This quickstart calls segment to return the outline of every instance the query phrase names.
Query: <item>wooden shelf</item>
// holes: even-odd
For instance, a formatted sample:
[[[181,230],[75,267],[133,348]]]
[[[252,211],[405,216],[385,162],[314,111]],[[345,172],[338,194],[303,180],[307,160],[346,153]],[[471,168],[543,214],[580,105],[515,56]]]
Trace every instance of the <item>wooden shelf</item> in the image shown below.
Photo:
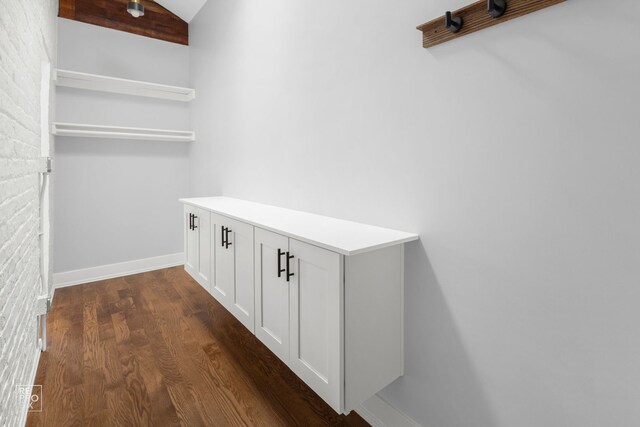
[[[63,136],[93,138],[122,139],[164,141],[187,142],[195,141],[195,133],[192,131],[167,130],[155,129],[123,127],[81,124],[73,123],[63,123],[57,122],[53,124],[52,134],[58,136]]]
[[[487,0],[481,0],[472,4],[452,12],[453,16],[462,18],[463,24],[459,32],[453,33],[446,29],[444,24],[445,20],[444,16],[435,19],[417,27],[419,31],[423,32],[423,48],[429,48],[437,45],[498,24],[554,5],[566,1],[564,0],[506,0],[507,8],[505,14],[497,18],[491,17],[487,11]]]
[[[59,69],[56,71],[56,86],[69,87],[97,91],[123,94],[186,102],[190,101],[195,98],[195,91],[194,89],[126,79]]]

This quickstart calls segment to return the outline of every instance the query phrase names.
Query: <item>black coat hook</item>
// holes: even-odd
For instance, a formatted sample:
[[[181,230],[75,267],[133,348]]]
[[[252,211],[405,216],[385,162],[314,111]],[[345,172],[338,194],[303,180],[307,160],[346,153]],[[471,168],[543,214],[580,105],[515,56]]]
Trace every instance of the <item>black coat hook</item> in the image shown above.
[[[459,16],[453,17],[451,11],[447,11],[445,15],[445,26],[450,32],[454,33],[458,32],[462,27],[463,23],[463,19]]]
[[[487,7],[488,12],[493,18],[497,18],[503,15],[507,9],[506,0],[488,0]]]

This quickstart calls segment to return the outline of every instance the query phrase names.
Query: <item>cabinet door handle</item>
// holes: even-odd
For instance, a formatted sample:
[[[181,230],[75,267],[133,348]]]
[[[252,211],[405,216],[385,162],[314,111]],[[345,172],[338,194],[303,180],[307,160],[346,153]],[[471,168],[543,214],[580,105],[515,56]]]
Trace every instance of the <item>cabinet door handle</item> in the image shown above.
[[[290,278],[295,274],[290,272],[290,260],[294,258],[293,254],[292,256],[287,250],[286,255],[286,273],[287,277],[286,278],[287,282],[290,282]]]
[[[194,230],[199,227],[196,225],[195,224],[195,219],[196,219],[199,217],[194,214],[193,213],[192,222],[193,222],[192,229]]]
[[[283,269],[281,264],[281,259],[282,255],[285,255],[285,252],[280,249],[278,249],[278,277],[280,278],[283,272],[285,272],[285,269]]]
[[[189,229],[192,230],[193,230],[194,223],[193,222],[193,213],[189,213]]]
[[[226,227],[222,226],[221,227],[221,246],[224,247],[225,247],[226,244],[225,239],[225,231]]]
[[[225,247],[227,250],[229,246],[233,244],[229,241],[229,233],[233,231],[231,230],[227,227],[226,230],[226,236]]]

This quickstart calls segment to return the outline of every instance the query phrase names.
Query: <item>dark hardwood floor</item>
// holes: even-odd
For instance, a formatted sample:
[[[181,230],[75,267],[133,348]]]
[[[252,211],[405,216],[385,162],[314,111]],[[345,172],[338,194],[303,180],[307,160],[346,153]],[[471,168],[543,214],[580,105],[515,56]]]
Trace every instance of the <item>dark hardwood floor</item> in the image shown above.
[[[43,413],[29,413],[27,426],[166,426],[177,425],[200,426],[368,426],[354,411],[348,416],[339,416],[217,302],[179,267],[60,289],[55,292],[52,310],[48,317],[48,351],[42,354],[35,383],[43,385]]]

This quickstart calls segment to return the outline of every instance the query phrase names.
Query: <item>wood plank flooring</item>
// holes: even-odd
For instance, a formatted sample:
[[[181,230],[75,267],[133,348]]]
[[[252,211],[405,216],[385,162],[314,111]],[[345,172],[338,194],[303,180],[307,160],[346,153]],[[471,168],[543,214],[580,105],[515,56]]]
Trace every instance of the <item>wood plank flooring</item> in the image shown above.
[[[369,425],[354,412],[347,416],[339,416],[215,300],[179,267],[55,290],[52,310],[48,316],[48,351],[42,354],[35,383],[43,385],[43,413],[29,413],[27,426],[362,426]]]

